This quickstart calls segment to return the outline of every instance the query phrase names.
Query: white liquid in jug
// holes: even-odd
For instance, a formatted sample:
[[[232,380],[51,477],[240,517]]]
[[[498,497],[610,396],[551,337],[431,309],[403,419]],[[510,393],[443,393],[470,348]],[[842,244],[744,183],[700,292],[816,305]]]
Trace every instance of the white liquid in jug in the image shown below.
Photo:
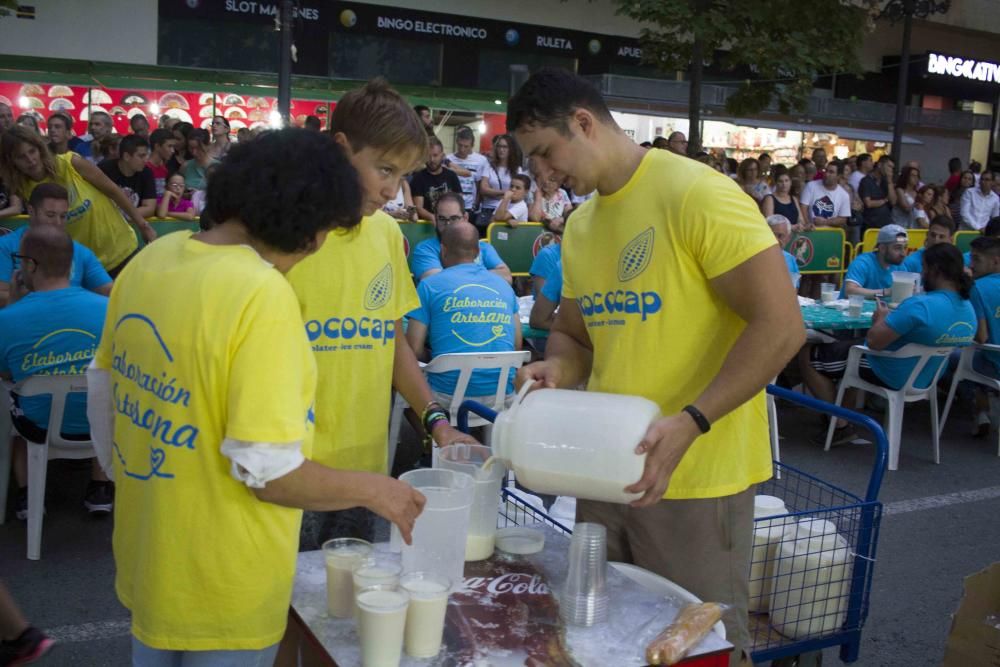
[[[405,588],[412,593],[406,616],[405,637],[405,650],[408,655],[417,658],[427,658],[437,655],[442,645],[444,624],[448,601],[448,589],[438,582],[417,580],[406,583]]]
[[[772,591],[774,572],[779,548],[786,531],[789,531],[789,540],[793,539],[795,525],[791,519],[779,517],[788,511],[781,499],[771,496],[758,495],[755,499],[755,516],[749,590],[749,611],[754,612],[767,612]],[[778,517],[771,521],[761,520],[772,516]]]
[[[397,667],[401,659],[403,638],[407,617],[407,596],[402,593],[389,590],[374,590],[361,593],[357,599],[359,611],[358,628],[361,641],[362,667]]]

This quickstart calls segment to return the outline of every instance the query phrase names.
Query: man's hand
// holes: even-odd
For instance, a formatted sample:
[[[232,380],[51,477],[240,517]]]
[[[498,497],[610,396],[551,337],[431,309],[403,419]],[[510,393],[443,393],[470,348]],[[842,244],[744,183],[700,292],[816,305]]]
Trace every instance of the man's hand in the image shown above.
[[[477,445],[481,444],[473,437],[453,427],[443,420],[433,427],[432,438],[437,444],[442,447],[458,443],[463,443]]]
[[[370,510],[391,522],[397,526],[403,539],[406,544],[412,544],[412,532],[416,519],[422,511],[426,502],[426,497],[408,484],[388,476],[376,476],[379,482],[373,485],[372,494],[373,502],[368,506]]]
[[[556,363],[549,361],[538,361],[519,368],[515,378],[515,387],[518,392],[526,382],[530,380],[535,382],[537,388],[558,388],[561,375],[561,371]]]
[[[880,299],[876,299],[876,307],[873,313],[873,326],[885,320],[889,311],[888,307],[884,301]]]
[[[157,234],[154,229],[147,221],[143,220],[138,226],[141,234],[144,240],[147,244],[152,242],[157,238]]]
[[[672,416],[660,418],[650,426],[643,440],[636,448],[636,454],[646,453],[646,457],[643,474],[639,481],[625,488],[627,493],[643,493],[642,497],[632,502],[631,507],[644,507],[652,505],[661,500],[668,486],[672,475],[690,446],[701,433],[691,416],[683,412]]]

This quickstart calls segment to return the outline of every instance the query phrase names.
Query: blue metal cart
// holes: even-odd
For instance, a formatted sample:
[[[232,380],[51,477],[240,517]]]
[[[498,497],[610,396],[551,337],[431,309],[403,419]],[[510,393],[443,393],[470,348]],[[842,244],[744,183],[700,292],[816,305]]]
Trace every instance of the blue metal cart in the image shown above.
[[[870,417],[769,384],[767,392],[779,399],[856,424],[871,433],[875,442],[875,460],[864,496],[856,495],[787,464],[774,461],[775,471],[781,473],[758,487],[758,494],[781,498],[786,508],[786,513],[755,519],[755,541],[751,570],[750,625],[752,658],[755,663],[774,661],[778,664],[791,664],[787,659],[810,656],[817,665],[821,649],[840,645],[840,658],[847,663],[858,661],[862,628],[867,617],[882,507],[877,498],[887,464],[888,444],[881,426]],[[544,523],[569,534],[570,529],[522,500],[517,494],[504,489],[504,507],[499,519],[501,525]],[[458,427],[467,432],[469,411],[493,422],[497,412],[473,401],[465,401],[458,414]],[[799,522],[808,520],[831,522],[811,526],[825,526],[831,531],[809,541],[795,539]]]

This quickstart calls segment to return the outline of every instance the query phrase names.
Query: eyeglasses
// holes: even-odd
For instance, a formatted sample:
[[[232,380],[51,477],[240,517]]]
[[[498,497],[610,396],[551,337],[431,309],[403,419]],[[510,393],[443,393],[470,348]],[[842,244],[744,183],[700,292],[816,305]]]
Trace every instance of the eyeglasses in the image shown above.
[[[11,252],[11,257],[16,261],[20,260],[22,262],[26,260],[29,260],[33,262],[37,265],[39,264],[38,260],[30,256],[22,254],[15,252]]]
[[[436,217],[437,222],[443,224],[448,225],[456,223],[462,221],[464,216],[463,215],[441,216],[440,215]]]

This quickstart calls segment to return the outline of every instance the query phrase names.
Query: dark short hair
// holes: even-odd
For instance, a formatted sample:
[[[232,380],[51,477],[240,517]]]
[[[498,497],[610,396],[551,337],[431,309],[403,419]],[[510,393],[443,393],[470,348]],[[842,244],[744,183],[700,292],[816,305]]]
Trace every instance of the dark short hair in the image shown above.
[[[211,142],[211,138],[209,132],[203,129],[198,128],[196,129],[192,129],[186,136],[186,141],[195,140],[207,147]]]
[[[978,253],[996,257],[1000,256],[1000,238],[994,237],[980,236],[972,240],[970,245],[972,250]]]
[[[972,279],[965,271],[964,259],[961,252],[953,245],[949,243],[941,243],[925,249],[923,255],[923,262],[927,271],[934,269],[947,280],[956,284],[961,298],[967,300],[970,294],[973,283]]]
[[[969,169],[973,174],[977,174],[981,171],[982,167],[981,163],[974,160],[969,163]]]
[[[508,102],[506,126],[509,133],[526,126],[535,125],[554,128],[564,134],[569,133],[567,119],[576,109],[585,108],[603,123],[612,124],[614,120],[603,98],[593,84],[566,69],[554,67],[543,67],[530,77]]]
[[[130,127],[134,128],[136,124],[137,120],[141,119],[142,121],[146,122],[147,126],[149,125],[149,122],[145,115],[140,113],[135,115],[131,117],[129,121]]]
[[[206,212],[212,221],[219,223],[232,219],[240,220],[251,236],[282,252],[291,253],[313,250],[317,233],[324,230],[355,227],[361,221],[362,197],[357,174],[344,152],[330,137],[295,127],[261,134],[255,141],[233,145],[208,182]]]
[[[307,115],[304,121],[304,127],[307,129],[311,129],[320,130],[322,125],[321,121],[318,116],[312,115]]]
[[[439,147],[443,149],[443,144],[440,139],[435,136],[428,136],[427,142],[428,144],[428,148],[433,147]]]
[[[667,149],[669,145],[669,140],[662,136],[658,136],[653,139],[652,145],[653,148],[662,149]]]
[[[418,115],[419,115],[424,111],[430,112],[431,111],[429,107],[425,105],[417,105],[413,107],[413,111]]]
[[[475,136],[473,131],[471,128],[463,126],[458,129],[455,136],[457,141],[475,141]]]
[[[863,153],[858,156],[856,160],[856,164],[860,167],[864,163],[872,160],[872,155],[867,153]]]
[[[460,212],[465,213],[465,204],[462,194],[448,191],[450,192],[445,192],[439,195],[435,203],[435,214],[443,202],[450,201],[455,203],[459,206]]]
[[[67,189],[60,184],[49,182],[43,182],[34,188],[28,201],[29,206],[36,208],[46,199],[51,199],[68,201],[69,198]]]
[[[988,237],[1000,237],[1000,216],[996,216],[989,220],[982,230],[982,235]]]
[[[827,163],[825,170],[832,166],[835,168],[838,175],[842,176],[844,172],[844,163],[838,160],[834,160]]]
[[[74,248],[72,239],[63,226],[43,225],[35,227],[29,227],[22,237],[22,242],[23,253],[35,259],[41,272],[49,278],[69,277],[71,270]]]
[[[766,158],[766,159],[770,160],[771,158],[770,154],[767,152],[762,152],[758,157],[758,162]]]
[[[955,223],[951,218],[946,215],[938,215],[931,220],[928,226],[936,226],[948,229],[949,236],[953,235],[956,229]]]
[[[65,125],[67,130],[72,129],[74,124],[72,117],[67,113],[63,111],[56,111],[50,115],[48,119],[48,123],[51,124],[52,120],[56,119],[62,121]]]
[[[511,177],[511,181],[518,180],[523,184],[526,191],[530,191],[532,182],[531,178],[525,174],[516,174]]]
[[[172,131],[163,128],[159,128],[152,131],[149,138],[149,143],[151,148],[154,148],[165,143],[166,141],[175,139],[174,138]]]
[[[171,128],[171,131],[178,132],[187,139],[190,134],[195,128],[191,123],[184,121],[180,121]]]
[[[962,163],[961,159],[957,157],[952,157],[948,162],[948,168],[951,173],[957,172],[961,171]]]
[[[880,165],[884,164],[888,162],[893,162],[892,156],[888,154],[884,154],[878,159],[877,164]]]
[[[813,161],[807,158],[804,157],[799,160],[797,164],[798,164],[804,167],[808,165],[813,164]]]
[[[140,135],[134,134],[129,134],[122,138],[119,145],[119,154],[120,156],[125,154],[134,155],[137,150],[142,147],[149,148],[149,141]]]

